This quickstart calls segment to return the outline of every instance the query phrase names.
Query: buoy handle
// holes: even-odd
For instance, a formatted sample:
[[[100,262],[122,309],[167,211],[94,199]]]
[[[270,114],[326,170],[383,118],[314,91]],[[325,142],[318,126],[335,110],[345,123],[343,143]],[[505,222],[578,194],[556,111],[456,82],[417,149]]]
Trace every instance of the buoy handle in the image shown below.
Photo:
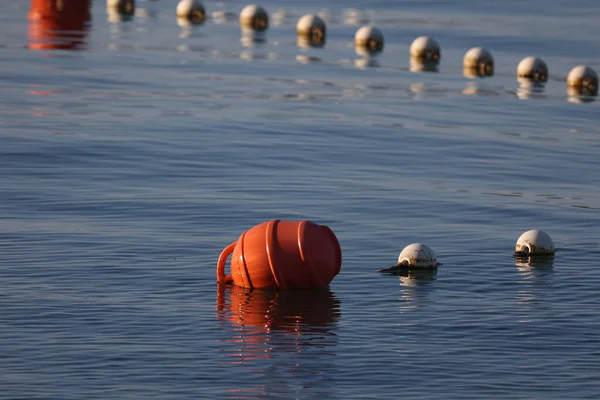
[[[218,260],[217,268],[216,273],[217,271],[217,283],[229,283],[233,282],[232,275],[225,275],[225,267],[226,261],[229,256],[233,251],[238,241],[234,241],[225,248],[221,253]]]

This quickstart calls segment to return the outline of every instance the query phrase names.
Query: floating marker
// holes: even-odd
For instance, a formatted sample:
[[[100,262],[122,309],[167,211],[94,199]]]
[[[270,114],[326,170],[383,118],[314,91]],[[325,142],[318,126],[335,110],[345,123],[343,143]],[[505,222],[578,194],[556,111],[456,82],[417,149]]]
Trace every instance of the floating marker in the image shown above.
[[[382,51],[384,46],[384,40],[382,32],[376,27],[368,25],[362,27],[356,32],[355,37],[355,46],[358,52],[360,51],[358,49],[365,50],[370,54],[378,53]]]
[[[325,43],[326,31],[326,23],[318,15],[312,14],[308,14],[301,17],[296,26],[298,39],[305,39],[310,46],[321,46]]]
[[[178,5],[176,10],[176,14],[179,19],[183,19],[188,21],[193,24],[198,24],[204,22],[206,15],[205,9],[202,3],[198,0],[181,0]]]
[[[529,230],[521,235],[518,239],[515,247],[515,251],[514,255],[517,257],[522,257],[542,255],[553,255],[555,251],[553,242],[549,235],[543,231],[539,230]]]
[[[110,15],[117,14],[121,16],[130,17],[134,15],[135,9],[135,0],[107,0],[107,11]]]
[[[569,93],[584,95],[595,96],[598,94],[598,75],[590,66],[580,65],[570,71],[567,77],[567,85],[570,90]]]
[[[533,81],[540,82],[546,82],[548,78],[548,68],[545,62],[541,58],[530,56],[525,58],[518,64],[517,71],[517,76],[521,78],[525,78]]]
[[[490,52],[483,48],[479,47],[475,47],[467,51],[463,59],[464,75],[467,77],[477,77],[492,76],[494,73],[494,61]]]
[[[261,7],[253,4],[245,6],[240,15],[240,22],[241,26],[245,28],[249,28],[256,31],[264,31],[268,29],[269,23],[269,18],[267,12]]]
[[[335,234],[326,225],[319,225],[307,220],[299,221],[282,221],[277,219],[259,224],[245,232],[238,239],[227,246],[219,257],[217,265],[217,279],[220,284],[230,283],[250,289],[254,288],[271,289],[302,289],[326,287],[340,271],[342,260],[341,248]],[[226,260],[232,254],[230,268],[231,275],[225,275]]]
[[[398,258],[398,263],[388,268],[380,270],[380,272],[389,272],[413,268],[419,268],[426,269],[437,268],[438,264],[435,254],[428,246],[420,243],[414,243],[407,246],[403,249]]]
[[[426,36],[422,36],[415,39],[412,43],[410,47],[410,52],[411,58],[422,60],[423,63],[431,62],[438,63],[441,57],[441,52],[439,44],[433,38]]]

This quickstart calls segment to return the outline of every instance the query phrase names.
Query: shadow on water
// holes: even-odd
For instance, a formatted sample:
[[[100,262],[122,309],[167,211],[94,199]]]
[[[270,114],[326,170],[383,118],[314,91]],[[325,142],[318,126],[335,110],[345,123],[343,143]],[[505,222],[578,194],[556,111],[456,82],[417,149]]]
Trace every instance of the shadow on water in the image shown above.
[[[29,16],[29,48],[35,50],[51,50],[55,49],[64,50],[80,50],[85,48],[87,35],[89,29],[91,0],[31,0]]]
[[[330,373],[337,369],[333,347],[337,346],[338,338],[336,332],[341,314],[339,299],[328,288],[311,290],[290,290],[290,291],[247,289],[231,285],[217,285],[216,317],[229,332],[225,341],[234,346],[225,352],[232,365],[251,370],[254,376],[247,380],[237,382],[241,387],[228,389],[231,394],[240,394],[253,396],[293,394],[298,378],[320,395],[332,395],[335,385],[331,385]]]

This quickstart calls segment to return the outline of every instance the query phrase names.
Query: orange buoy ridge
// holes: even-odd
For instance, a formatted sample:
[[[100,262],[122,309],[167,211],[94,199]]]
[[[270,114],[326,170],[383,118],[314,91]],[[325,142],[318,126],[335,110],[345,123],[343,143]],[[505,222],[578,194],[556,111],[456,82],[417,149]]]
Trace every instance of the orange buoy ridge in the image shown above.
[[[308,221],[283,221],[276,219],[258,225],[243,233],[238,240],[228,245],[221,253],[217,265],[217,282],[222,283],[230,283],[247,288],[278,289],[303,289],[323,287],[328,285],[341,269],[341,248],[335,235],[329,227]],[[231,254],[230,275],[225,275],[225,263]]]

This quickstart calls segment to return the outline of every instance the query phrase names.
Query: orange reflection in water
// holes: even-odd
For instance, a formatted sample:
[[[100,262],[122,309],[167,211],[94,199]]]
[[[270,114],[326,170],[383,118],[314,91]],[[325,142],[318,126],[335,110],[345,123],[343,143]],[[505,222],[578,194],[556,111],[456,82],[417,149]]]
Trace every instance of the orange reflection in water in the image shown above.
[[[90,8],[91,4],[91,0],[31,0],[29,16],[29,48],[36,50],[47,50],[52,49],[75,50],[80,49],[84,47],[88,28],[88,22],[91,18]]]
[[[273,350],[282,351],[300,351],[305,346],[327,346],[336,345],[327,337],[334,336],[331,332],[341,315],[340,302],[329,289],[297,290],[280,291],[276,290],[251,290],[231,285],[217,285],[217,319],[224,321],[229,321],[232,325],[234,333],[231,341],[240,345],[238,356],[241,361],[256,358],[270,358],[269,352]],[[313,336],[319,336],[320,340],[310,341],[304,339]],[[274,332],[283,333],[277,338],[271,337]]]

